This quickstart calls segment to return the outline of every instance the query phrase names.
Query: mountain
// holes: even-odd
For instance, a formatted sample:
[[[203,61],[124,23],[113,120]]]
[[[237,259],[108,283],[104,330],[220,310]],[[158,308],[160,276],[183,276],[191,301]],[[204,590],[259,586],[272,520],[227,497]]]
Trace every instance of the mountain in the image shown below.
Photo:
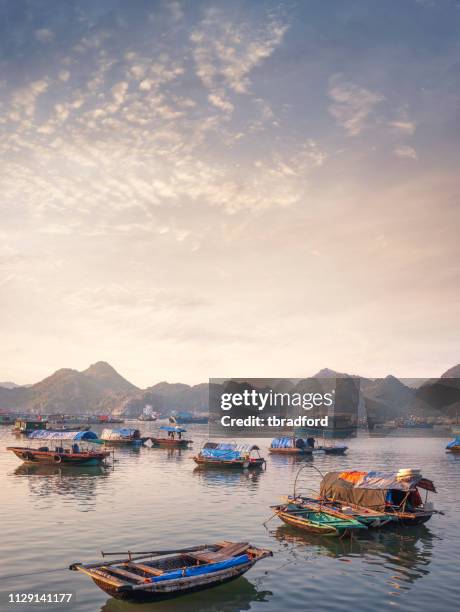
[[[441,378],[456,378],[460,379],[460,364],[457,365],[452,367],[446,371],[441,375]]]
[[[203,383],[192,386],[180,383],[176,383],[160,382],[153,386],[148,388],[135,398],[129,401],[124,412],[125,416],[138,416],[142,411],[145,405],[151,405],[154,410],[166,415],[174,411],[188,411],[194,413],[204,413],[208,411],[209,402],[208,391],[208,383]]]
[[[64,367],[43,380],[26,388],[22,387],[11,389],[0,389],[0,408],[30,411],[34,413],[50,414],[55,413],[75,414],[80,413],[109,413],[121,411],[127,401],[141,391],[120,375],[108,364],[104,362],[98,362],[82,372]]]
[[[4,382],[0,382],[0,388],[3,388],[12,389],[20,387],[22,385],[18,385],[15,383],[10,381],[6,381]]]

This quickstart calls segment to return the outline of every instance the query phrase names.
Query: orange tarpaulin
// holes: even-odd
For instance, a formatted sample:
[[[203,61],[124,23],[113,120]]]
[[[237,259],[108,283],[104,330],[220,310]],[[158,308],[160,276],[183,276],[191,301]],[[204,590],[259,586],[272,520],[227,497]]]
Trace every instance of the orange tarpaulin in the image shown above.
[[[347,481],[353,483],[351,484],[356,484],[362,480],[367,474],[367,472],[355,471],[346,471],[339,474],[339,478],[340,478]]]

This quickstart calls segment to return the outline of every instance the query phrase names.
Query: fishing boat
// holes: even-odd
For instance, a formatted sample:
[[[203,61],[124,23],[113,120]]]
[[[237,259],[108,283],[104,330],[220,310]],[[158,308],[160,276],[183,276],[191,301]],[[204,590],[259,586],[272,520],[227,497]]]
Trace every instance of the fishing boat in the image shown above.
[[[75,466],[100,464],[111,454],[107,451],[95,450],[80,447],[81,442],[91,442],[100,443],[95,432],[87,431],[60,432],[41,430],[36,430],[29,435],[29,440],[51,441],[59,444],[53,448],[49,446],[42,446],[35,448],[31,446],[23,447],[7,447],[7,450],[13,452],[19,459],[29,463],[74,465]],[[72,443],[70,448],[62,446],[63,442]]]
[[[207,442],[202,448],[197,456],[192,459],[200,466],[226,468],[258,468],[263,467],[266,463],[265,459],[261,457],[259,447],[255,445],[228,443]]]
[[[118,429],[103,429],[100,439],[108,446],[115,446],[124,445],[141,446],[144,441],[139,430],[131,428],[122,428]]]
[[[427,500],[428,492],[436,492],[433,482],[423,477],[419,470],[407,469],[402,469],[396,472],[372,471],[368,472],[360,471],[330,472],[324,476],[320,486],[320,497],[324,499],[335,500],[348,504],[354,504],[358,506],[389,514],[396,523],[407,525],[418,525],[426,522],[437,512]],[[423,502],[419,489],[427,491]]]
[[[48,426],[47,419],[17,419],[12,429],[12,434],[22,434],[27,435],[34,431],[39,430],[46,430]]]
[[[309,497],[299,496],[294,499],[290,496],[286,500],[291,503],[296,503],[309,510],[324,512],[340,518],[352,518],[357,520],[369,528],[380,528],[395,520],[394,516],[386,512],[381,512],[354,504],[331,499],[326,499],[319,497]]]
[[[177,448],[185,448],[189,445],[193,443],[192,440],[189,440],[182,438],[182,434],[186,432],[187,430],[178,426],[172,425],[162,425],[159,429],[167,432],[168,436],[158,437],[149,437],[154,447]]]
[[[345,537],[350,535],[355,531],[367,529],[366,525],[352,517],[342,516],[318,509],[310,509],[306,507],[301,503],[290,502],[286,504],[271,506],[277,516],[285,523],[306,532],[319,535]]]
[[[448,443],[446,447],[446,451],[452,453],[460,453],[460,433],[458,433],[454,439],[450,442]]]
[[[270,453],[282,455],[311,455],[317,453],[321,453],[337,455],[342,455],[346,452],[348,447],[345,445],[339,444],[341,445],[329,444],[317,445],[316,440],[312,437],[306,438],[302,438],[294,436],[282,437],[272,440],[269,450]]]
[[[98,587],[114,598],[138,602],[154,602],[217,586],[235,579],[243,575],[259,561],[274,554],[269,550],[258,548],[246,542],[235,543],[229,542],[222,542],[212,545],[204,545],[176,550],[171,550],[146,552],[110,553],[115,556],[124,554],[128,557],[114,561],[87,564],[75,563],[69,566],[70,570],[82,572],[90,577]],[[106,557],[108,553],[101,553]]]

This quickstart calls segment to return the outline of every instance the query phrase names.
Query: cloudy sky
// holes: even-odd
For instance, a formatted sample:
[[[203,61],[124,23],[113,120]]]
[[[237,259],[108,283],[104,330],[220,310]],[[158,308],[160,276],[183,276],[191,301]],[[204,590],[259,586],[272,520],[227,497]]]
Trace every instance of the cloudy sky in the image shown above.
[[[324,367],[367,375],[434,376],[460,360],[459,245],[460,4],[457,0],[263,1],[44,1],[4,0],[0,5],[0,210],[0,379],[31,383],[64,366],[82,369],[100,359],[106,360],[141,387],[163,380],[197,383],[211,376],[306,376]]]

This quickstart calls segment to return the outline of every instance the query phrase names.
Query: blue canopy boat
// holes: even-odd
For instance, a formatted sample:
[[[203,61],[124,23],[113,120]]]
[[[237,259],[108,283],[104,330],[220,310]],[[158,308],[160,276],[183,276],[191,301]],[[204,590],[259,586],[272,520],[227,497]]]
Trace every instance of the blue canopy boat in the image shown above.
[[[459,434],[450,442],[447,444],[446,449],[447,452],[456,453],[460,453],[460,434]]]
[[[26,462],[54,464],[77,465],[92,465],[102,463],[110,453],[106,451],[86,449],[81,448],[79,443],[84,442],[89,442],[101,444],[95,433],[90,431],[65,431],[35,430],[28,435],[28,440],[52,441],[58,444],[53,449],[48,446],[41,446],[37,448],[31,447],[7,447],[7,450],[12,452],[19,458]],[[63,442],[72,442],[71,447],[67,448],[63,446]]]
[[[127,445],[139,446],[143,444],[143,440],[138,429],[130,428],[121,428],[119,429],[104,429],[100,438],[105,444],[110,446]]]
[[[264,458],[260,456],[259,447],[255,445],[228,443],[207,442],[200,451],[198,455],[193,458],[196,463],[201,466],[214,467],[237,468],[247,468],[262,467],[266,463]]]
[[[302,438],[294,436],[290,436],[288,437],[282,437],[273,439],[269,450],[270,453],[284,455],[312,455],[313,453],[320,452],[328,454],[341,455],[345,453],[348,447],[342,444],[336,445],[332,444],[324,445],[317,445],[315,438],[311,437],[307,438]]]

